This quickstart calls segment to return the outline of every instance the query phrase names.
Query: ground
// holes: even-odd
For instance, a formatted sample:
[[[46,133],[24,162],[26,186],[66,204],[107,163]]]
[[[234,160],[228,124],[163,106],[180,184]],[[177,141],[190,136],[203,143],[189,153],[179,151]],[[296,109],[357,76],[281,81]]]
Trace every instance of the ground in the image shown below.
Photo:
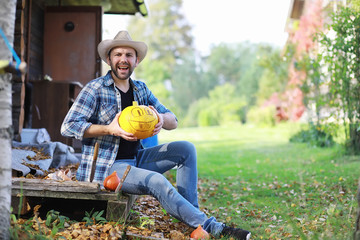
[[[12,216],[12,234],[17,235],[19,239],[30,239],[34,236],[40,233],[51,238],[62,237],[69,239],[118,239],[126,235],[127,238],[158,239],[162,239],[166,238],[173,239],[189,239],[191,233],[194,229],[168,215],[157,200],[150,196],[139,196],[134,204],[127,220],[125,223],[106,222],[104,218],[104,213],[98,217],[91,216],[83,221],[77,222],[68,219],[57,212],[48,213],[47,217],[40,217],[40,205],[35,206],[30,217],[17,217],[14,213]],[[25,178],[56,179],[61,181],[68,180],[76,181],[75,174],[77,166],[71,165],[58,169],[51,169],[45,172],[45,176],[35,176],[28,174]],[[28,167],[36,168],[36,165],[26,164]],[[168,177],[173,178],[170,174]]]

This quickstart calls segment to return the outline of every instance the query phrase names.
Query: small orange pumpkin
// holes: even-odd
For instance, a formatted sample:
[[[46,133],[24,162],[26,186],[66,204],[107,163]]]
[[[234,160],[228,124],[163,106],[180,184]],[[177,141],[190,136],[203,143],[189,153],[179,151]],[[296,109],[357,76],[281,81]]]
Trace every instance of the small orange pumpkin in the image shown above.
[[[107,176],[104,181],[103,184],[105,188],[105,189],[115,191],[117,187],[120,182],[120,179],[117,174],[115,170],[111,175]]]
[[[198,227],[191,233],[190,237],[194,239],[209,239],[210,237],[210,236],[207,231],[204,230],[201,226],[202,225],[198,225]]]
[[[118,120],[120,127],[127,132],[132,133],[139,139],[144,139],[152,136],[153,131],[155,127],[159,120],[157,115],[152,109],[147,106],[143,105],[138,105],[137,101],[133,101],[133,105],[127,107],[122,111]]]

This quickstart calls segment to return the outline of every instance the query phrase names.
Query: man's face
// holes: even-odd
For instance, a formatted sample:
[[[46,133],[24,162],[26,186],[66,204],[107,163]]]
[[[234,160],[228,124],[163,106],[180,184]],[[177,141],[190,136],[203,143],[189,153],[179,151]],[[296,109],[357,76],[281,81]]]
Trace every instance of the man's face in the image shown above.
[[[108,63],[111,67],[112,75],[120,80],[127,80],[131,75],[135,68],[138,64],[138,59],[136,53],[136,52],[133,48],[127,47],[116,47],[112,49],[108,58]]]

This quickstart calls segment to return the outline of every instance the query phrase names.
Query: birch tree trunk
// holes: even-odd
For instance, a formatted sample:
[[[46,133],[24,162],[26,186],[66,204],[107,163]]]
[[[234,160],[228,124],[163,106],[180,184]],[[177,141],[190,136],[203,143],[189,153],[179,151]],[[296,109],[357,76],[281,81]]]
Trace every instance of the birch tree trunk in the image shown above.
[[[0,239],[10,239],[10,217],[11,195],[11,150],[12,128],[12,123],[11,106],[12,102],[11,85],[11,74],[0,74]],[[10,45],[13,45],[14,37],[15,15],[16,9],[16,0],[8,0],[6,1],[2,0],[0,3],[0,27],[6,36],[10,43]],[[12,60],[12,54],[6,45],[4,39],[0,36],[0,59],[5,60]]]

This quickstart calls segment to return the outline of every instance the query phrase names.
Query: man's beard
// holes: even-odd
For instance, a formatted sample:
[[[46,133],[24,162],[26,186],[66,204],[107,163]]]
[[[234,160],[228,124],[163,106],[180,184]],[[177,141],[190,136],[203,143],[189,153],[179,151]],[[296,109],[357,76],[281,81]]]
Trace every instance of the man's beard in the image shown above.
[[[132,75],[133,71],[133,69],[129,66],[131,65],[127,65],[128,67],[128,73],[123,77],[119,76],[119,74],[117,72],[118,68],[111,63],[111,65],[110,65],[112,73],[119,79],[122,80],[127,80]]]

